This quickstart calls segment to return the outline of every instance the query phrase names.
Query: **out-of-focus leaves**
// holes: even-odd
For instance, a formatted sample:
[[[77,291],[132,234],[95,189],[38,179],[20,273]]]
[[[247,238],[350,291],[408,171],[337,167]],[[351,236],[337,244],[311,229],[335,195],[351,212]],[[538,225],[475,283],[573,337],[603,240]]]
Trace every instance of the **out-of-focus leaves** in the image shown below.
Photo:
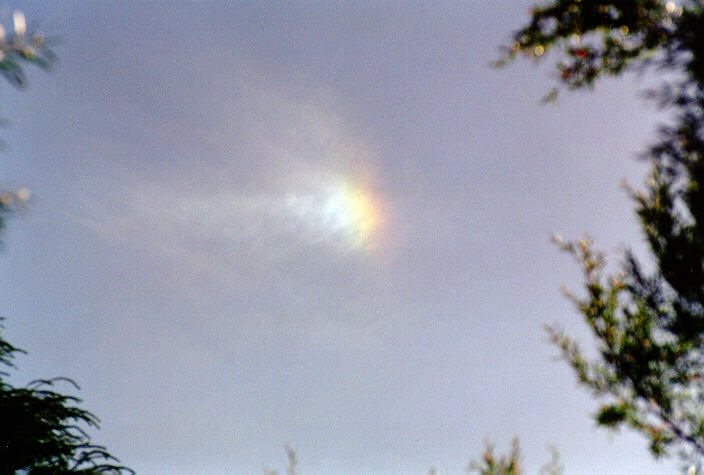
[[[486,443],[485,449],[480,460],[471,462],[466,470],[471,473],[476,473],[480,475],[520,475],[522,472],[520,460],[521,459],[519,439],[514,438],[510,452],[506,455],[498,456],[494,453],[494,446],[490,443]]]
[[[58,383],[68,383],[78,389],[77,385],[67,378],[38,379],[23,387],[17,387],[7,382],[8,372],[0,370],[0,473],[62,474],[75,473],[121,475],[135,472],[119,464],[119,460],[109,453],[105,447],[92,443],[86,430],[98,427],[99,419],[92,413],[80,407],[81,399],[58,392],[55,388]],[[32,64],[44,69],[49,68],[55,61],[55,56],[46,45],[42,36],[37,34],[27,34],[24,17],[20,12],[14,12],[15,31],[10,35],[0,34],[0,73],[15,87],[24,87],[27,83],[23,65]],[[4,217],[10,212],[22,209],[29,201],[31,194],[25,187],[14,191],[0,191],[0,231],[4,226]],[[0,323],[0,367],[14,369],[13,357],[23,351],[3,339]]]
[[[7,35],[3,26],[0,38],[0,71],[10,84],[18,88],[25,87],[27,83],[23,65],[31,65],[47,70],[56,62],[57,58],[43,35],[37,32],[27,33],[23,14],[16,10],[13,15],[14,27]]]
[[[615,426],[625,421],[627,410],[626,405],[617,404],[602,406],[597,415],[597,421],[600,425],[609,426]]]
[[[701,0],[687,0],[680,2],[653,0],[552,0],[531,9],[531,19],[528,25],[513,34],[511,43],[502,49],[501,57],[495,65],[502,66],[522,55],[541,61],[553,51],[557,52],[556,64],[558,81],[569,89],[574,89],[592,85],[596,80],[604,75],[618,75],[630,68],[641,69],[648,66],[675,68],[685,71],[690,77],[701,83],[704,79],[704,30],[702,26],[702,14],[703,6]],[[556,96],[556,88],[547,97],[553,100]]]
[[[604,257],[593,249],[589,238],[570,243],[555,239],[561,249],[574,257],[583,271],[584,291],[582,295],[568,294],[597,341],[597,358],[586,358],[575,341],[554,327],[548,327],[550,337],[574,371],[580,383],[589,388],[601,402],[595,417],[598,424],[611,429],[627,426],[647,436],[651,452],[657,457],[667,455],[670,448],[681,448],[685,459],[704,457],[704,0],[663,1],[659,0],[550,0],[532,9],[529,23],[515,33],[498,64],[503,65],[522,54],[539,61],[555,53],[559,86],[569,89],[588,87],[603,75],[619,75],[630,69],[641,71],[652,66],[669,72],[663,85],[647,94],[661,107],[670,107],[674,117],[670,124],[662,127],[654,144],[641,156],[652,165],[644,190],[629,189],[655,269],[646,272],[639,260],[628,251],[620,270],[607,272]],[[557,88],[547,98],[557,98]]]

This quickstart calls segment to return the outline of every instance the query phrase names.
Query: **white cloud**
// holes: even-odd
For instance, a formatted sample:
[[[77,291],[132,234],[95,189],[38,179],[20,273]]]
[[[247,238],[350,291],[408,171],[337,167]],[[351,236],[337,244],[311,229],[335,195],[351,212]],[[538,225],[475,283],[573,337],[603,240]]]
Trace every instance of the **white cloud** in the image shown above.
[[[110,185],[94,186],[74,220],[120,250],[145,253],[164,263],[173,284],[185,292],[193,292],[195,300],[217,288],[242,296],[277,294],[273,299],[287,299],[287,308],[276,310],[273,302],[251,312],[272,315],[270,319],[258,317],[252,331],[271,331],[271,318],[300,322],[301,315],[311,322],[309,338],[321,333],[333,338],[376,329],[382,314],[387,316],[393,313],[383,298],[370,301],[387,279],[381,269],[381,250],[365,245],[355,245],[356,236],[333,189],[343,180],[371,189],[378,183],[371,148],[345,127],[340,117],[328,106],[294,97],[283,91],[262,90],[252,94],[244,116],[241,110],[232,110],[230,120],[218,120],[219,126],[210,130],[210,142],[201,140],[183,147],[173,167],[158,168],[169,162],[168,158],[145,156],[143,150],[124,150],[119,142],[95,144],[105,152]],[[161,142],[179,141],[178,131],[170,131],[168,123],[153,134]],[[144,168],[130,168],[121,157],[127,152],[138,157]],[[150,134],[156,120],[141,131]],[[229,153],[227,162],[216,157]],[[285,323],[278,331],[288,332]],[[216,110],[212,112],[220,117],[224,112]]]

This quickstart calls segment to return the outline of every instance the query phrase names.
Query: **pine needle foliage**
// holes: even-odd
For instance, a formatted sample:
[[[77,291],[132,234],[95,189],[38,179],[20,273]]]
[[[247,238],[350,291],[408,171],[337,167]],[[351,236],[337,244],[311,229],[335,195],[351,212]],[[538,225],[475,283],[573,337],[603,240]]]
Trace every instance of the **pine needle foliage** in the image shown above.
[[[595,250],[589,238],[567,243],[555,239],[560,248],[575,258],[584,273],[584,295],[569,295],[597,340],[597,359],[587,358],[576,341],[555,326],[547,327],[548,333],[574,371],[580,383],[591,389],[600,402],[595,418],[598,425],[612,429],[627,426],[646,436],[651,452],[657,457],[669,454],[669,450],[677,448],[685,459],[704,457],[704,1],[617,0],[552,0],[532,9],[530,23],[515,33],[498,64],[503,65],[522,54],[538,61],[555,51],[559,86],[546,98],[555,99],[558,90],[587,88],[604,75],[619,75],[628,70],[668,72],[664,84],[649,94],[660,106],[673,111],[674,120],[659,129],[658,137],[642,156],[651,166],[644,190],[630,189],[654,269],[646,271],[643,262],[628,250],[618,271],[607,271],[604,256]]]
[[[519,475],[522,473],[521,462],[521,454],[519,441],[516,437],[512,443],[511,451],[505,455],[496,455],[494,446],[488,442],[485,443],[485,448],[479,461],[474,461],[469,464],[467,468],[467,473],[475,473],[479,475]]]

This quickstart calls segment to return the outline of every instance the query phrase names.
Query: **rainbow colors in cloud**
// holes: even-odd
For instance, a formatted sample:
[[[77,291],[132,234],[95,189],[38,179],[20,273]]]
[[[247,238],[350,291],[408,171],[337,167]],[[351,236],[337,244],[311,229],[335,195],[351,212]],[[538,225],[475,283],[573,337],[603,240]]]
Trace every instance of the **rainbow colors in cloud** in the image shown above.
[[[255,267],[263,268],[273,263],[292,262],[304,255],[312,257],[322,253],[355,258],[364,255],[384,257],[395,247],[397,236],[389,231],[392,212],[385,195],[373,145],[349,128],[336,110],[341,108],[332,97],[300,97],[285,90],[248,90],[250,116],[242,122],[243,132],[233,135],[228,128],[210,134],[219,139],[211,145],[225,155],[233,153],[231,161],[191,161],[186,167],[152,180],[130,170],[120,169],[114,173],[126,177],[111,199],[133,214],[116,216],[108,206],[98,202],[75,219],[109,239],[119,239],[140,246],[148,246],[172,260],[207,268],[237,271],[245,258]],[[240,144],[239,135],[248,138]],[[139,196],[139,201],[128,197]]]
[[[342,180],[331,188],[329,197],[326,204],[325,213],[329,218],[334,230],[340,230],[346,233],[355,247],[366,247],[373,244],[373,238],[381,223],[381,205],[378,199],[371,192],[349,182]]]
[[[312,240],[318,242],[324,241],[337,243],[355,249],[369,249],[376,246],[383,219],[382,204],[380,199],[370,190],[350,180],[330,177],[306,193],[290,194],[286,201],[288,209],[304,224]]]

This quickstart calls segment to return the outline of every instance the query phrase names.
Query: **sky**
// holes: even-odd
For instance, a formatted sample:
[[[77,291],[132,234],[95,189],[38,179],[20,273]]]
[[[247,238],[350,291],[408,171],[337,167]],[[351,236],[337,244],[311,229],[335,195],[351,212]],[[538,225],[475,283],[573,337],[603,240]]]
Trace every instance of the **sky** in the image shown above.
[[[548,240],[553,232],[574,239],[588,233],[615,263],[626,246],[643,253],[643,241],[622,183],[641,186],[647,169],[636,158],[664,117],[641,98],[650,76],[605,80],[592,90],[564,95],[553,105],[539,102],[555,83],[550,54],[538,65],[522,60],[500,71],[489,66],[513,32],[528,20],[529,1],[354,2],[20,2],[0,8],[6,26],[14,9],[24,11],[29,28],[60,38],[54,49],[61,60],[49,74],[31,69],[27,91],[1,86],[4,149],[0,169],[3,187],[27,186],[34,194],[28,211],[10,220],[3,236],[0,313],[6,317],[6,339],[29,352],[18,358],[14,382],[61,375],[77,380],[84,406],[98,414],[103,426],[92,437],[140,474],[261,473],[266,467],[285,472],[287,444],[296,451],[301,474],[406,473],[460,473],[490,439],[504,452],[514,436],[520,437],[527,473],[536,473],[556,447],[567,473],[651,474],[675,471],[677,463],[653,461],[641,436],[597,429],[591,417],[597,406],[547,340],[544,324],[557,323],[591,349],[590,335],[559,287],[581,292],[579,268]]]

